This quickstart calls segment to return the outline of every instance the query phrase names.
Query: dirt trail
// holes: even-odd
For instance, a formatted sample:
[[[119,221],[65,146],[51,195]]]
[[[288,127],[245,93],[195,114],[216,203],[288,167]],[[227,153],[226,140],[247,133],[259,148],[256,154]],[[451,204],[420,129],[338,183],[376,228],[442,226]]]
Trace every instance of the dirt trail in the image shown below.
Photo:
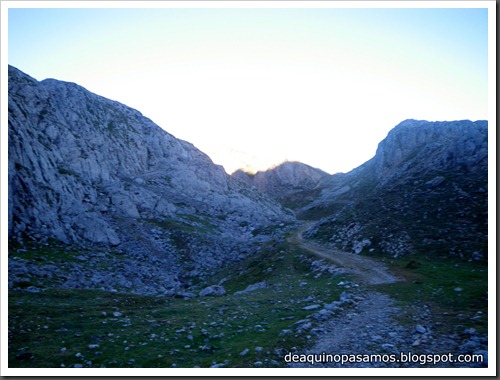
[[[349,273],[355,275],[359,282],[370,284],[375,284],[392,283],[400,280],[390,273],[386,267],[380,262],[374,259],[368,257],[340,251],[326,247],[314,242],[304,240],[303,234],[308,228],[312,226],[312,221],[304,224],[297,230],[297,234],[289,238],[289,241],[299,245],[303,248],[320,257],[330,261],[344,268]]]
[[[411,340],[411,330],[400,325],[395,321],[393,316],[401,310],[394,306],[394,301],[384,294],[376,292],[368,292],[362,295],[362,300],[351,309],[346,309],[342,313],[323,323],[314,343],[309,349],[305,350],[304,354],[317,354],[326,353],[335,355],[342,354],[377,354],[392,353],[398,350],[409,350]],[[291,363],[290,367],[369,367],[375,367],[386,366],[381,362],[374,361],[370,363],[338,363],[334,362],[320,363]]]
[[[362,286],[351,288],[344,293],[352,301],[351,306],[343,307],[330,319],[323,321],[319,324],[313,345],[298,354],[313,355],[319,356],[323,353],[336,355],[341,354],[349,355],[356,354],[375,354],[373,361],[365,362],[333,362],[318,363],[304,362],[290,363],[288,367],[335,367],[339,368],[360,367],[372,368],[377,367],[432,367],[432,363],[423,365],[418,362],[384,362],[377,359],[385,354],[392,354],[397,356],[402,352],[409,352],[421,354],[433,354],[447,352],[469,352],[471,346],[487,358],[487,339],[467,336],[461,338],[451,329],[444,333],[439,331],[431,310],[427,305],[399,305],[387,294],[378,291],[366,285],[389,283],[404,281],[390,273],[383,263],[372,258],[335,250],[304,239],[302,234],[314,224],[308,221],[302,225],[293,236],[289,237],[289,242],[298,245],[316,255],[343,267],[345,271],[352,274]],[[465,363],[452,363],[442,362],[435,365],[437,367],[463,367]],[[467,367],[482,367],[484,363],[467,363]],[[399,315],[404,317],[404,324],[398,319]]]
[[[388,350],[401,350],[409,347],[409,342],[413,342],[410,331],[399,325],[393,318],[394,314],[400,312],[399,308],[394,306],[394,302],[388,295],[362,287],[350,289],[357,301],[352,309],[346,309],[339,314],[321,324],[313,346],[306,350],[305,354],[318,354],[322,353],[339,354],[384,353]],[[347,272],[353,275],[359,283],[367,285],[374,284],[392,283],[400,280],[389,272],[383,263],[368,257],[340,251],[304,239],[303,234],[314,222],[307,222],[302,225],[293,236],[289,237],[289,242],[296,244],[317,256],[325,259],[341,267]],[[386,364],[374,362],[375,363],[356,363],[350,364],[328,363],[291,363],[289,367],[373,367],[382,366]]]

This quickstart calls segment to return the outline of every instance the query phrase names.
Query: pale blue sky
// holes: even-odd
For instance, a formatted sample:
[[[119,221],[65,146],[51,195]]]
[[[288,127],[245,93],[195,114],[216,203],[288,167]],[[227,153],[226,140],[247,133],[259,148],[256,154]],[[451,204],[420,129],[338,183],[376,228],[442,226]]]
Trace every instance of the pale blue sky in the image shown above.
[[[175,136],[192,142],[230,172],[245,164],[259,168],[288,159],[301,161],[332,173],[350,170],[374,156],[377,145],[396,124],[407,118],[434,120],[488,119],[488,56],[487,9],[115,9],[10,9],[8,15],[8,63],[40,80],[49,77],[78,83],[91,91],[136,108]]]

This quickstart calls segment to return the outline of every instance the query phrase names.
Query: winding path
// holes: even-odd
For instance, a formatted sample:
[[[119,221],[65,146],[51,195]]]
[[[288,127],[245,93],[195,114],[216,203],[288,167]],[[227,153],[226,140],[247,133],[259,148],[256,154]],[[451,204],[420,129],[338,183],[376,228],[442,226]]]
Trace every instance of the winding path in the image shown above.
[[[394,302],[388,295],[376,291],[370,290],[363,286],[355,291],[358,301],[353,309],[348,309],[321,324],[313,346],[306,350],[305,354],[314,354],[327,353],[331,354],[376,353],[385,352],[381,345],[387,343],[386,347],[394,347],[397,342],[399,350],[408,346],[402,344],[406,339],[401,339],[411,334],[407,331],[394,320],[393,315],[401,310],[394,306]],[[353,275],[360,284],[368,285],[390,283],[401,281],[397,277],[390,273],[384,264],[372,258],[335,250],[304,239],[303,233],[315,223],[306,221],[288,240],[317,256],[342,267],[347,272]],[[288,366],[293,367],[374,367],[383,365],[383,363],[359,363],[342,365],[338,363],[317,363],[312,365],[305,363],[295,363]],[[401,337],[397,340],[393,337]]]
[[[397,282],[399,279],[389,272],[386,266],[382,263],[372,258],[364,256],[340,251],[326,247],[314,242],[304,240],[303,234],[307,229],[313,225],[313,222],[306,222],[298,229],[296,234],[290,237],[288,241],[298,245],[307,250],[315,255],[332,262],[344,268],[349,273],[353,274],[360,282],[368,284],[380,284]]]

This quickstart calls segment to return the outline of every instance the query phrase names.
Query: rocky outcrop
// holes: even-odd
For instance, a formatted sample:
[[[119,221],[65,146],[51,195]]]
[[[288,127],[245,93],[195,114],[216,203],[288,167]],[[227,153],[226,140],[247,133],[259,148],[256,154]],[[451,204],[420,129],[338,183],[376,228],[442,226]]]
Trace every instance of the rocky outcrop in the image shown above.
[[[139,112],[122,104],[96,95],[75,84],[49,79],[39,82],[13,67],[9,67],[9,171],[8,175],[9,209],[9,241],[21,244],[30,241],[47,244],[52,239],[69,244],[115,247],[138,260],[154,257],[164,260],[169,272],[179,274],[186,270],[198,273],[220,266],[225,260],[233,260],[250,253],[256,240],[268,240],[273,229],[263,228],[294,220],[277,203],[229,176],[206,155],[187,142],[178,139],[163,130]],[[255,231],[266,231],[266,236],[259,234]]]
[[[462,167],[470,172],[479,171],[483,172],[487,167],[488,152],[487,135],[487,121],[479,121],[473,122],[468,120],[447,122],[432,122],[417,120],[406,120],[393,129],[384,140],[380,143],[375,156],[368,166],[372,166],[375,176],[380,182],[379,187],[390,181],[413,174],[421,175],[430,172],[434,172]]]
[[[318,238],[339,248],[357,253],[384,253],[395,257],[414,252],[456,256],[471,259],[486,256],[487,239],[488,139],[488,121],[472,121],[434,122],[407,120],[395,127],[379,145],[375,156],[368,162],[348,173],[334,175],[322,181],[320,195],[296,213],[304,219],[323,219],[305,235]]]

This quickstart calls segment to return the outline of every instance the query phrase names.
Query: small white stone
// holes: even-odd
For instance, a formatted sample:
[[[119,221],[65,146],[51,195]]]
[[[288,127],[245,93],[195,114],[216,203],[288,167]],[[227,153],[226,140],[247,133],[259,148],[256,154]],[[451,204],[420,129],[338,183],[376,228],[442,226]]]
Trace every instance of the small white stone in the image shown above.
[[[308,310],[306,311],[317,309],[321,307],[321,305],[317,304],[313,304],[315,305],[311,305],[301,308],[304,310]]]
[[[428,330],[423,326],[419,324],[415,327],[416,332],[423,334]]]

